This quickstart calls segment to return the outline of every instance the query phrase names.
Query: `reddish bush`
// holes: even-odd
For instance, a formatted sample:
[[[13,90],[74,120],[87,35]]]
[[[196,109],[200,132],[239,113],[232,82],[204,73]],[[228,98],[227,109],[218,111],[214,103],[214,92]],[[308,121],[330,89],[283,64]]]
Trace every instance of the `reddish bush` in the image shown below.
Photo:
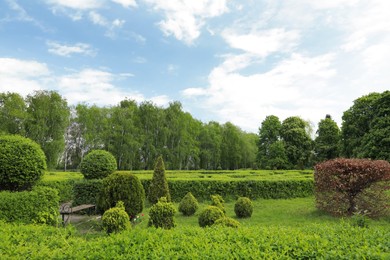
[[[363,212],[372,217],[380,216],[387,213],[389,200],[388,195],[385,191],[385,188],[388,184],[390,180],[390,163],[386,161],[380,160],[375,161],[366,159],[346,159],[340,158],[327,161],[316,165],[314,178],[315,180],[315,192],[317,208],[328,212],[333,215],[340,216],[351,215],[355,213]]]

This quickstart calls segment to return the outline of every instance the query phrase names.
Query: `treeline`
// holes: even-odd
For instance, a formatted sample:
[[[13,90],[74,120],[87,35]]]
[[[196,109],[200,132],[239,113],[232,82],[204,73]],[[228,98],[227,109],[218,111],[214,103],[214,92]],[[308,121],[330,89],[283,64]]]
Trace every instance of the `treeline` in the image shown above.
[[[0,93],[0,133],[17,134],[30,138],[40,144],[46,155],[49,168],[74,169],[78,168],[83,157],[90,151],[96,149],[104,149],[114,154],[120,170],[153,169],[155,160],[159,155],[163,156],[167,169],[226,169],[251,168],[255,164],[257,147],[256,148],[257,135],[244,132],[238,127],[230,123],[222,124],[215,122],[204,123],[195,119],[188,113],[183,111],[182,106],[179,102],[171,102],[167,108],[159,107],[148,101],[138,104],[134,101],[125,99],[115,106],[107,107],[90,106],[85,104],[80,104],[70,107],[64,98],[54,91],[37,91],[23,99],[18,93]]]
[[[115,156],[119,169],[124,170],[153,169],[155,159],[162,154],[167,169],[227,169],[250,168],[273,169],[300,169],[312,167],[315,163],[338,157],[382,159],[390,161],[390,92],[372,93],[355,100],[351,108],[344,112],[341,130],[329,114],[318,123],[318,130],[313,141],[310,123],[297,116],[287,118],[281,122],[276,115],[267,116],[261,124],[258,134],[247,133],[231,123],[220,124],[212,121],[205,123],[193,118],[191,114],[184,112],[179,102],[171,102],[167,108],[160,107],[148,101],[139,104],[132,100],[125,99],[115,106],[107,107],[90,106],[86,104],[79,104],[75,106],[69,106],[64,98],[54,91],[37,91],[23,99],[18,93],[0,93],[0,134],[18,134],[32,139],[40,144],[46,155],[49,168],[77,169],[83,157],[90,151],[96,149],[107,150]]]

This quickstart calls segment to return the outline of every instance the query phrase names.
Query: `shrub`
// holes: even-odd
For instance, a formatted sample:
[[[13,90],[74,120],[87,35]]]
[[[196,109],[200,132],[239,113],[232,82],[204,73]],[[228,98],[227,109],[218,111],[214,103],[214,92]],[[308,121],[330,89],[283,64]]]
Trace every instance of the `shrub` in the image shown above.
[[[80,170],[86,179],[101,179],[106,177],[117,169],[117,164],[115,159],[113,155],[107,151],[101,150],[94,150],[87,154],[83,159],[80,165]]]
[[[49,187],[57,190],[60,198],[60,203],[72,201],[74,198],[74,193],[73,191],[76,180],[71,179],[69,180],[56,180],[44,181],[42,180],[37,183],[37,186],[40,186]],[[87,204],[96,204],[94,203],[85,203]],[[85,204],[84,203],[80,203],[83,204]]]
[[[179,210],[182,214],[186,216],[190,216],[194,214],[197,210],[199,206],[198,202],[191,192],[188,192],[183,198],[180,203],[179,206]]]
[[[389,203],[388,195],[385,191],[384,186],[385,181],[390,180],[390,163],[382,160],[373,161],[366,159],[334,159],[315,165],[315,188],[316,204],[318,208],[337,216],[353,215],[358,209],[362,211],[367,212],[367,216],[375,217],[387,214]]]
[[[96,205],[98,204],[98,200],[103,188],[103,180],[101,179],[95,179],[89,180],[83,179],[85,180],[78,181],[74,184],[73,188],[74,198],[72,204],[73,206],[77,205],[86,204],[92,204]],[[115,205],[114,202],[113,205]],[[106,208],[107,209],[111,207]]]
[[[131,226],[129,220],[129,215],[126,213],[124,205],[122,201],[118,201],[116,207],[108,209],[109,210],[105,211],[102,217],[102,226],[105,231],[110,234],[111,233],[116,233],[130,228]]]
[[[213,225],[218,219],[225,217],[225,215],[223,211],[219,208],[215,206],[208,206],[201,212],[199,216],[198,221],[200,227],[204,227]]]
[[[227,227],[238,228],[240,225],[240,223],[234,219],[233,219],[229,217],[223,217],[221,218],[216,220],[214,224],[218,226],[218,225]]]
[[[212,200],[211,206],[215,206],[219,208],[224,212],[222,213],[226,213],[226,212],[224,204],[224,201],[222,197],[223,196],[217,195],[211,195],[211,202]]]
[[[125,207],[125,211],[132,217],[143,211],[144,205],[145,192],[141,183],[137,177],[133,174],[120,172],[117,172],[112,174],[103,180],[102,190],[99,197],[98,202],[98,210],[104,211],[114,206],[119,201],[123,201]]]
[[[172,228],[176,226],[175,222],[174,215],[176,212],[176,210],[172,203],[169,202],[168,203],[166,197],[161,197],[158,202],[151,207],[149,214],[150,218],[148,224],[148,226],[153,226],[157,228],[171,229]]]
[[[56,225],[59,219],[59,198],[57,190],[47,187],[43,187],[37,186],[31,191],[14,192],[6,191],[0,192],[0,218],[8,222],[19,222],[29,224],[34,223]]]
[[[44,153],[38,144],[31,140],[20,136],[9,136],[0,136],[0,190],[20,191],[24,190],[28,190],[41,179],[46,168],[46,158]]]
[[[240,197],[236,202],[234,208],[235,213],[238,218],[250,218],[253,212],[253,204],[251,200],[249,198],[245,197]]]
[[[157,202],[159,198],[164,197],[166,197],[167,201],[170,202],[171,198],[169,189],[165,174],[165,168],[162,156],[158,156],[155,166],[153,175],[151,183],[150,182],[148,197],[149,202],[153,204]]]

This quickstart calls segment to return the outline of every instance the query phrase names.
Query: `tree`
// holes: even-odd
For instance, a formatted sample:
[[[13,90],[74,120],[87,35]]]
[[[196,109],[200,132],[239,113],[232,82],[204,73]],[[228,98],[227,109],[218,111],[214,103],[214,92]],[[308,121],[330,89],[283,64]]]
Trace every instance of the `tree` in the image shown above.
[[[26,136],[37,142],[42,147],[47,159],[47,164],[49,168],[53,168],[57,166],[60,156],[64,149],[65,145],[64,134],[65,136],[66,129],[69,123],[70,111],[66,100],[61,97],[56,91],[37,91],[32,95],[27,95],[27,113],[28,115],[25,126],[26,130]]]
[[[339,156],[340,130],[336,122],[332,119],[330,115],[327,115],[326,118],[321,120],[318,125],[317,136],[314,142],[314,149],[316,156],[316,161],[319,162],[327,160],[333,159]]]
[[[148,199],[150,203],[154,204],[158,202],[158,201],[161,197],[165,197],[169,203],[171,201],[171,197],[170,194],[167,179],[166,181],[165,171],[164,160],[163,162],[162,156],[159,156],[156,161],[153,175],[150,186],[149,187]]]
[[[373,161],[365,159],[339,159],[341,158],[327,161],[316,165],[314,178],[315,180],[315,192],[317,207],[334,215],[351,215],[357,212],[362,211],[372,216],[380,216],[388,207],[389,199],[381,182],[390,181],[390,163],[386,161],[382,160]]]
[[[230,169],[228,170],[238,169],[240,164],[241,156],[240,130],[236,126],[229,122],[223,125],[222,137],[221,152],[221,164],[223,169]]]
[[[303,169],[308,164],[312,145],[312,141],[308,132],[307,133],[308,125],[304,120],[299,117],[289,117],[284,120],[281,127],[280,131],[282,139],[285,144],[286,154],[288,158],[290,164],[295,168]]]
[[[24,135],[25,133],[24,126],[24,122],[27,116],[26,111],[26,105],[24,100],[19,94],[15,93],[11,93],[0,93],[0,123],[1,121],[0,129],[0,133],[3,132],[9,134],[13,134]]]
[[[215,170],[221,167],[221,156],[222,134],[222,129],[221,125],[217,122],[212,121],[207,124],[204,124],[201,130],[199,135],[200,149],[200,169],[213,169]]]

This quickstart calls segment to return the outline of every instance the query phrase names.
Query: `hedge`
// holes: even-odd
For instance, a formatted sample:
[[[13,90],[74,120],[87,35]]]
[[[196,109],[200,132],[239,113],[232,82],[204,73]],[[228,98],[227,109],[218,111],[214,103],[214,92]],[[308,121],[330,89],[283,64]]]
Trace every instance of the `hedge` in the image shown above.
[[[40,223],[54,225],[58,223],[59,217],[59,198],[57,190],[46,187],[35,187],[32,191],[12,192],[6,191],[0,192],[0,219],[10,222],[33,223]]]
[[[84,180],[76,182],[75,181],[73,190],[74,194],[74,199],[72,203],[73,206],[84,204],[92,204],[97,205],[100,194],[103,187],[103,180],[101,179],[96,179],[92,180]]]
[[[71,179],[67,179],[69,180],[49,180],[51,181],[46,180],[42,180],[36,185],[40,186],[49,187],[57,190],[58,191],[59,199],[60,203],[67,202],[73,200],[74,193],[73,188],[74,190],[74,186],[77,181],[78,180]]]

